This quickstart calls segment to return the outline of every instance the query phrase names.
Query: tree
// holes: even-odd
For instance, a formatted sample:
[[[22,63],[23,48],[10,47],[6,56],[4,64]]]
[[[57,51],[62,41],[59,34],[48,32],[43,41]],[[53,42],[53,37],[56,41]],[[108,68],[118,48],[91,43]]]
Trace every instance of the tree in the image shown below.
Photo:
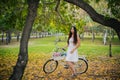
[[[1,0],[0,7],[0,31],[4,34],[5,31],[7,36],[6,37],[6,42],[10,42],[11,37],[11,33],[14,31],[15,32],[16,31],[17,35],[18,33],[17,38],[19,38],[19,33],[17,32],[22,31],[23,25],[25,21],[26,13],[27,9],[26,11],[26,5],[25,1],[21,0]],[[2,35],[2,39],[4,36],[5,35]],[[3,43],[3,38],[2,41]]]
[[[69,3],[73,4],[81,8],[87,12],[92,19],[94,21],[103,25],[113,28],[116,32],[120,40],[120,22],[116,19],[104,16],[98,13],[88,4],[84,1],[82,0],[63,0]]]
[[[108,2],[108,6],[111,12],[115,17],[116,18],[120,20],[120,0],[107,0]]]
[[[1,25],[0,30],[0,31],[4,32],[2,33],[6,32],[6,44],[10,43],[11,39],[11,32],[15,25],[16,21],[15,17],[16,17],[15,13],[13,12],[10,11],[12,10],[7,10],[6,12],[5,10],[5,14],[1,14],[0,27]],[[2,40],[3,40],[3,39],[2,38]]]
[[[27,0],[28,6],[28,12],[26,20],[23,31],[22,36],[20,43],[20,48],[17,62],[14,68],[13,73],[9,79],[10,80],[21,80],[26,66],[28,61],[28,42],[30,37],[30,33],[32,29],[32,26],[36,16],[37,12],[38,4],[39,4],[39,0]]]

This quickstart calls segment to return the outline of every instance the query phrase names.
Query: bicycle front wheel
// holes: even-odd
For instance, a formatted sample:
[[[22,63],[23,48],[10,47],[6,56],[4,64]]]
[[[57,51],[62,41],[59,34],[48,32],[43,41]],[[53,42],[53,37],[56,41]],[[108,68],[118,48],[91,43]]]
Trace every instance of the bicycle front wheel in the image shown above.
[[[88,68],[88,64],[87,61],[81,58],[79,58],[77,63],[75,65],[76,72],[79,74],[85,73],[86,72]]]
[[[58,65],[58,61],[56,61],[53,59],[49,59],[48,62],[47,60],[43,66],[43,71],[48,74],[54,72],[56,69]]]

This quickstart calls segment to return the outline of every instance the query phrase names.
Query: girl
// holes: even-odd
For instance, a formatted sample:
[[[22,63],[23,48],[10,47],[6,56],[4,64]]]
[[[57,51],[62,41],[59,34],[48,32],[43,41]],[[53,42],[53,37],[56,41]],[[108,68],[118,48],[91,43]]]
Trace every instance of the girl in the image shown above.
[[[69,35],[67,42],[67,46],[65,47],[68,47],[66,59],[67,65],[69,65],[70,69],[72,73],[72,77],[75,77],[76,75],[76,71],[74,67],[75,62],[79,61],[78,60],[78,53],[77,49],[80,45],[80,39],[78,35],[77,36],[77,31],[75,26],[72,26],[70,30]]]

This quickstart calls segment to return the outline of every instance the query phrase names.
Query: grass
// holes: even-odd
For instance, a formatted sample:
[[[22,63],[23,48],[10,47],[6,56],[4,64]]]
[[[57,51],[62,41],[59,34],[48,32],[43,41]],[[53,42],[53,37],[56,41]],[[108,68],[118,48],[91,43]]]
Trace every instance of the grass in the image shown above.
[[[109,45],[103,45],[102,40],[101,38],[98,38],[94,40],[96,41],[92,42],[90,38],[86,38],[85,40],[81,40],[81,44],[78,50],[79,51],[79,55],[80,54],[84,55],[83,54],[88,56],[93,55],[91,56],[96,55],[96,56],[99,55],[108,55],[109,51]],[[29,50],[28,48],[29,53],[39,53],[37,54],[42,53],[49,54],[55,47],[54,40],[55,42],[56,37],[47,37],[47,38],[31,39],[30,38],[29,45]],[[19,50],[19,43],[17,42],[13,42],[9,45],[0,45],[0,55],[13,54],[18,54]],[[112,43],[112,51],[113,55],[115,54],[119,54],[120,52],[120,45],[119,45],[120,43],[118,39],[116,38],[115,38]],[[64,47],[66,44],[66,39],[63,37],[61,37],[61,40],[63,41],[58,42],[57,46],[62,47]]]

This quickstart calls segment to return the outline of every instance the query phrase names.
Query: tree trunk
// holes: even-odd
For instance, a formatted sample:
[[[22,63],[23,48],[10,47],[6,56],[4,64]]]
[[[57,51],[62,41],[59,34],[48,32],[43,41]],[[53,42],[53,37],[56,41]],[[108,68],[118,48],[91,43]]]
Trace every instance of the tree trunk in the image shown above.
[[[117,20],[113,18],[109,18],[97,13],[91,6],[82,0],[63,0],[65,1],[73,4],[81,8],[87,12],[92,19],[94,21],[106,26],[113,28],[116,32],[119,38],[120,41],[120,22]]]
[[[92,42],[94,42],[95,38],[95,34],[93,30],[92,32]]]
[[[9,36],[8,38],[8,32],[6,32],[6,43],[8,46],[8,40]]]
[[[2,44],[4,41],[4,31],[2,31]]]
[[[39,31],[39,38],[41,38],[41,33]]]
[[[39,0],[29,0],[27,1],[28,3],[28,15],[27,16],[25,25],[23,30],[22,37],[20,43],[20,48],[17,62],[15,67],[14,68],[13,73],[9,79],[10,80],[21,80],[26,66],[28,61],[28,41],[30,37],[30,33],[32,29],[32,26],[36,16],[38,6],[39,2]]]
[[[6,44],[8,45],[11,41],[11,31],[9,30],[7,31],[6,32]]]
[[[111,51],[112,45],[110,40],[109,47],[109,57],[112,57],[112,49]]]
[[[8,30],[8,43],[12,42],[11,41],[11,32],[12,31]]]
[[[37,30],[36,32],[36,39],[37,37]]]
[[[109,30],[106,30],[103,37],[103,42],[105,46],[107,43],[108,31]]]
[[[111,31],[110,29],[110,33],[109,42],[109,57],[112,57],[112,43],[111,45],[112,41],[111,36]]]
[[[83,32],[80,36],[81,40],[84,40],[84,34]]]
[[[20,37],[20,32],[18,32],[17,35],[17,41],[19,41]]]

